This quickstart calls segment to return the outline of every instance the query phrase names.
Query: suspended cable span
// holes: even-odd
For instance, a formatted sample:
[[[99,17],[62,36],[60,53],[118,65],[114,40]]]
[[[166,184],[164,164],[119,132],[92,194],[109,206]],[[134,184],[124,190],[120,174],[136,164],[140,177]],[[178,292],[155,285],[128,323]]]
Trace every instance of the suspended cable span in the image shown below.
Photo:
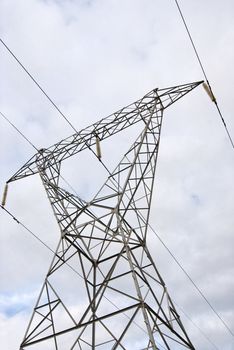
[[[51,248],[35,234],[25,225],[20,221],[8,210],[2,205],[0,205],[1,206],[1,210],[2,208],[15,222],[21,226],[27,231],[42,244],[49,250],[53,253],[55,254],[55,253],[52,248]]]
[[[77,134],[77,130],[71,123],[68,119],[62,112],[55,103],[48,95],[45,91],[36,80],[29,72],[25,67],[19,60],[16,56],[1,38],[0,37],[0,41],[4,46],[7,50],[21,67],[41,91],[45,96],[52,104],[56,109],[59,113],[71,127]],[[88,147],[100,162],[109,174],[110,174],[110,172],[107,167],[101,160],[100,155],[95,153],[91,147],[87,145]],[[15,129],[19,132],[16,127],[12,125]],[[21,132],[20,132],[23,137],[25,138],[22,134]],[[72,188],[71,185],[70,188]]]
[[[173,302],[177,307],[192,324],[195,328],[197,328],[206,340],[217,350],[219,350],[219,349],[202,330],[199,326],[195,323],[194,322],[188,314],[184,312],[184,311],[173,299]]]
[[[201,290],[196,284],[188,273],[179,261],[172,252],[163,241],[150,224],[149,225],[149,226],[152,231],[156,236],[164,247],[165,248],[176,263],[184,273],[201,296],[205,301],[214,313],[219,319],[222,323],[228,332],[234,337],[234,333],[232,331],[226,323],[212,305],[204,294]]]
[[[214,96],[212,89],[210,84],[205,70],[200,57],[196,48],[194,41],[192,37],[189,29],[184,16],[182,12],[181,8],[177,0],[175,0],[176,5],[184,25],[190,41],[196,56],[201,69],[205,78],[207,84],[213,96]],[[233,148],[234,150],[234,143],[232,138],[225,121],[222,113],[217,102],[216,98],[214,98],[213,102],[215,103],[217,111],[220,117],[228,137]]]
[[[38,148],[22,133],[7,117],[0,111],[0,115],[16,130],[31,146],[38,152]]]
[[[41,91],[44,95],[50,102],[59,113],[66,121],[75,132],[77,132],[76,128],[75,128],[69,120],[59,108],[55,103],[49,96],[41,86],[32,75],[21,62],[11,50],[1,38],[0,37],[0,41],[11,55],[15,60],[21,67]]]

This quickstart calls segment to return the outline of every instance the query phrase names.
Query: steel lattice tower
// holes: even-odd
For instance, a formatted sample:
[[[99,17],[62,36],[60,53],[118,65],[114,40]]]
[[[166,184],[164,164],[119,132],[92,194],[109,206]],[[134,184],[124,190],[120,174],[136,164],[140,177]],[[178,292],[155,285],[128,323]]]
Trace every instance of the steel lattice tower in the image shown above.
[[[146,238],[160,137],[162,119],[164,110],[200,84],[200,82],[153,90],[141,99],[130,105],[63,140],[47,149],[42,149],[27,162],[8,182],[14,181],[38,173],[41,179],[60,229],[61,237],[47,275],[45,279],[20,349],[61,350],[96,349],[100,350],[115,349],[194,349],[154,262],[148,249]],[[59,186],[61,163],[66,159],[88,148],[92,149],[97,143],[97,156],[100,157],[99,148],[101,141],[136,123],[143,123],[143,130],[123,158],[91,201],[87,202]]]

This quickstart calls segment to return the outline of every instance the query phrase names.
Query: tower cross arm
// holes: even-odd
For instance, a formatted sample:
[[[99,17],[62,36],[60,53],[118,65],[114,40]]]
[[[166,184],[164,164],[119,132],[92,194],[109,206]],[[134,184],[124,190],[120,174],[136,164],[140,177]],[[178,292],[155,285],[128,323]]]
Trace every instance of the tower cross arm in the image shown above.
[[[143,121],[150,115],[152,108],[156,108],[157,111],[164,110],[179,99],[203,82],[201,81],[162,89],[154,89],[148,93],[142,98],[101,120],[74,134],[69,137],[62,140],[48,148],[40,150],[10,178],[7,182],[12,182],[25,177],[38,173],[37,162],[43,160],[45,169],[55,163],[61,162],[66,159],[85,149],[92,147],[96,143],[96,139],[103,140],[141,121]]]

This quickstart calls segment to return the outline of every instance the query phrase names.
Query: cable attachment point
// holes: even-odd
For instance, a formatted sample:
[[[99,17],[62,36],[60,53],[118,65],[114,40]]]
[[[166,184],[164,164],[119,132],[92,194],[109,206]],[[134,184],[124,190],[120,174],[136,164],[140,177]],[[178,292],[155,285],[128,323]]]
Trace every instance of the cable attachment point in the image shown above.
[[[212,102],[216,103],[216,99],[210,87],[207,83],[203,82],[203,87],[212,101]]]
[[[4,207],[6,203],[7,196],[8,190],[8,184],[6,183],[4,188],[2,200],[2,206]]]

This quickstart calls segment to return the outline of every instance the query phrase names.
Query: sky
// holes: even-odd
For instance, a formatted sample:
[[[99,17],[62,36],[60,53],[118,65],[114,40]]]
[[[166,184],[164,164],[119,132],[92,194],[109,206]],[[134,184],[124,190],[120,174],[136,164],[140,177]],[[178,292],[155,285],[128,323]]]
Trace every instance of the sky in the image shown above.
[[[173,0],[0,0],[0,29],[1,37],[77,129],[83,128],[138,99],[150,90],[202,80],[203,76]],[[202,88],[199,87],[165,111],[160,145],[150,223],[229,327],[234,333],[234,238],[233,229],[234,225],[233,204],[234,153],[213,103]],[[7,350],[17,349],[22,339],[38,294],[53,255],[31,235],[2,211],[0,215],[0,345]],[[234,137],[233,100],[234,76],[233,66],[234,56],[233,44],[234,36],[234,4],[232,0],[181,1],[180,5],[186,18],[199,54],[231,135]],[[0,109],[32,142],[36,147],[45,148],[74,132],[4,48],[0,44]],[[151,253],[174,301],[178,307],[183,323],[196,349],[215,349],[230,350],[234,349],[233,337],[198,293],[150,229],[148,239]],[[59,232],[38,175],[12,183],[9,188],[6,207],[19,219],[45,242],[55,250],[59,237]],[[4,119],[0,119],[0,187],[3,191],[5,182],[36,152]],[[105,171],[86,153],[68,161],[64,170],[66,178],[83,198],[89,199],[105,180]],[[124,150],[128,149],[128,139],[134,137],[133,132],[129,131],[119,135],[103,149],[103,159],[112,170]]]

